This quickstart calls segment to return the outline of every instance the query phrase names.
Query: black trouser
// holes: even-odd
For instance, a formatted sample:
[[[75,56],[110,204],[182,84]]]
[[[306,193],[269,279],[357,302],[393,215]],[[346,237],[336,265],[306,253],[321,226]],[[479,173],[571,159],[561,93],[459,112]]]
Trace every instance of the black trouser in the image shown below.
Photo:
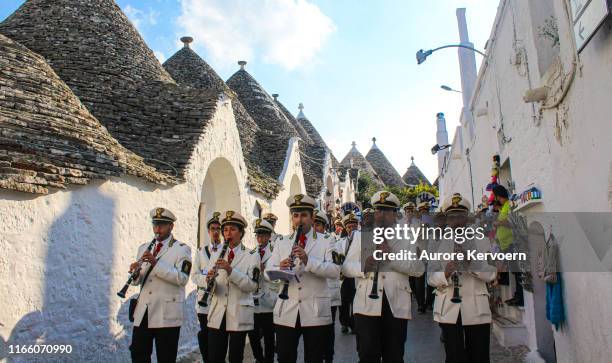
[[[353,306],[353,302],[356,291],[355,286],[355,282],[354,278],[345,278],[342,282],[340,291],[341,295],[341,302],[339,318],[340,324],[347,327],[354,329]]]
[[[153,341],[155,341],[155,347],[158,362],[163,363],[176,361],[180,331],[180,327],[158,328],[148,328],[148,311],[146,311],[139,326],[133,328],[132,342],[130,346],[131,356],[133,362],[151,362],[151,357],[153,346]]]
[[[208,363],[208,335],[207,318],[207,314],[201,314],[197,314],[200,326],[200,330],[197,335],[199,347],[202,357],[204,363]]]
[[[483,324],[463,326],[460,313],[456,324],[452,324],[440,323],[443,333],[446,357],[446,363],[488,363],[490,360],[489,354],[490,338],[490,324]]]
[[[228,339],[229,341],[229,363],[238,363],[243,361],[245,343],[247,332],[245,331],[226,331],[226,317],[224,317],[219,328],[220,329],[208,328],[208,341],[209,345],[208,350],[208,358],[211,363],[225,363],[228,349]]]
[[[434,298],[435,297],[434,292],[434,288],[426,283],[426,278],[425,274],[420,277],[414,277],[415,295],[418,307],[422,308],[428,306],[433,306]]]
[[[248,332],[249,339],[253,354],[257,362],[274,363],[275,343],[273,317],[273,312],[268,313],[254,313],[254,330]],[[262,348],[261,343],[262,336],[263,337],[265,348],[265,352]]]
[[[415,290],[414,291],[418,307],[421,308],[425,306],[425,275],[418,277],[411,277],[414,281],[414,286]]]
[[[279,363],[295,363],[297,360],[297,352],[300,336],[303,335],[304,359],[305,363],[321,363],[323,360],[323,354],[326,348],[326,344],[321,338],[326,336],[328,329],[328,325],[308,327],[301,327],[299,315],[298,315],[295,327],[289,327],[275,324],[277,349],[277,358]]]
[[[407,335],[407,319],[394,318],[386,296],[383,290],[382,300],[382,312],[381,316],[369,316],[358,314],[355,315],[355,326],[357,333],[358,351],[360,363],[379,363],[381,359],[386,363],[403,362],[404,351],[404,347]]]
[[[515,280],[515,289],[514,296],[512,296],[522,303],[524,300],[524,296],[522,282],[524,273],[520,272],[511,272],[514,276]]]
[[[334,354],[335,334],[335,320],[336,316],[337,306],[332,306],[332,323],[328,327],[328,341],[326,349],[324,353],[323,358],[326,362],[332,362]]]

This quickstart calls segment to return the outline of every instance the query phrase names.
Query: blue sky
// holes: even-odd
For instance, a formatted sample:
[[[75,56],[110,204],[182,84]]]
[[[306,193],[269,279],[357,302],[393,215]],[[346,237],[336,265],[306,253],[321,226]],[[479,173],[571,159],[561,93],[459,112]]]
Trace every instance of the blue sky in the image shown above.
[[[161,61],[171,56],[181,45],[178,39],[184,34],[195,37],[193,47],[225,80],[238,69],[236,62],[243,59],[248,61],[247,69],[269,93],[280,93],[279,100],[295,114],[299,102],[304,102],[306,115],[317,128],[338,159],[342,159],[355,141],[359,150],[365,155],[372,145],[371,138],[375,136],[379,147],[402,175],[410,165],[410,156],[432,182],[437,174],[437,159],[429,151],[435,143],[435,116],[439,111],[446,114],[450,142],[458,119],[462,103],[460,94],[441,90],[442,83],[459,90],[460,84],[457,50],[452,48],[437,52],[421,65],[416,65],[415,52],[421,48],[428,49],[459,42],[455,10],[459,7],[466,7],[470,37],[476,48],[483,50],[496,14],[498,0],[381,0],[377,1],[333,0],[116,0],[119,5],[137,27],[145,40]],[[10,15],[23,1],[2,0],[0,20]],[[478,67],[481,60],[477,55]]]

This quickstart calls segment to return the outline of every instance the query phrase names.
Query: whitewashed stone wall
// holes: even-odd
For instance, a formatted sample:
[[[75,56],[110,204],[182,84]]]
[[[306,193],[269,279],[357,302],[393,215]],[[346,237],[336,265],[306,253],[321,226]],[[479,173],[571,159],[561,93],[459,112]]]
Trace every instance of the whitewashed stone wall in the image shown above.
[[[197,214],[203,182],[211,162],[219,157],[226,158],[234,170],[239,188],[242,211],[246,217],[252,215],[254,197],[246,192],[246,169],[242,156],[239,138],[230,103],[220,103],[216,113],[194,154],[185,183],[169,188],[162,188],[131,177],[117,178],[40,196],[0,190],[0,213],[3,221],[0,225],[0,335],[0,343],[17,344],[52,343],[73,345],[73,354],[65,357],[67,361],[129,361],[128,347],[131,337],[131,325],[127,319],[127,300],[122,300],[115,295],[126,281],[128,264],[134,260],[137,247],[142,243],[150,241],[152,236],[148,211],[157,206],[165,206],[179,217],[174,229],[176,238],[190,245],[195,252],[198,221]],[[181,331],[180,354],[197,348],[197,326],[194,285],[188,282],[185,322]],[[13,361],[33,361],[33,357],[24,356]],[[37,361],[49,361],[49,356],[40,356]],[[138,288],[132,287],[130,293],[136,293]],[[4,357],[7,351],[0,351],[0,357]]]
[[[475,136],[472,141],[463,132],[462,158],[451,160],[441,178],[441,194],[446,195],[455,191],[470,193],[470,180],[465,148],[470,148],[474,194],[478,205],[483,188],[490,181],[491,156],[499,153],[503,162],[506,158],[510,158],[512,177],[518,193],[534,184],[543,191],[543,203],[522,211],[533,221],[537,212],[580,211],[611,211],[611,199],[612,148],[609,97],[612,92],[612,49],[611,19],[606,21],[580,55],[578,69],[566,97],[558,108],[540,111],[540,104],[523,103],[522,96],[526,90],[544,85],[546,69],[541,72],[538,65],[539,57],[550,57],[550,52],[541,51],[541,42],[532,22],[534,10],[527,1],[506,0],[502,3],[489,43],[489,63],[481,68],[476,92],[472,101],[472,111],[487,109],[486,115],[475,117]],[[612,300],[612,290],[608,287],[612,275],[606,263],[612,258],[612,252],[608,251],[603,262],[598,261],[586,237],[569,226],[546,221],[540,221],[547,234],[551,226],[554,234],[568,236],[560,243],[562,260],[579,258],[592,261],[594,270],[608,272],[588,273],[569,272],[563,274],[566,325],[554,334],[558,362],[607,362],[612,352],[612,312],[605,303]],[[571,70],[575,54],[569,21],[562,2],[554,1],[554,14],[558,23],[560,39],[559,57],[563,73],[567,77]],[[532,335],[534,330],[533,311],[527,311],[525,324]],[[498,131],[503,123],[504,135],[512,141],[499,143]],[[531,336],[528,340],[534,349],[535,339]],[[560,90],[553,85],[553,93]]]

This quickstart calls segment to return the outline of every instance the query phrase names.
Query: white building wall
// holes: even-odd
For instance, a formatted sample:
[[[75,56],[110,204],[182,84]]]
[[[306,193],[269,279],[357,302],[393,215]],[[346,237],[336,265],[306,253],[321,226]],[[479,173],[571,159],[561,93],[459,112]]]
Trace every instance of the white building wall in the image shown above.
[[[533,184],[542,190],[543,203],[522,211],[531,221],[539,219],[547,234],[551,228],[556,236],[566,235],[560,243],[561,263],[567,265],[579,257],[585,267],[604,272],[593,273],[579,272],[563,272],[566,323],[562,329],[554,333],[558,362],[607,362],[612,352],[612,312],[603,302],[612,300],[612,289],[608,289],[611,276],[609,262],[612,257],[610,250],[602,263],[597,259],[590,244],[578,226],[540,218],[536,212],[579,211],[610,211],[612,207],[612,152],[609,96],[612,92],[612,36],[610,29],[612,20],[608,19],[580,55],[575,77],[564,100],[558,108],[540,111],[540,104],[523,103],[522,97],[526,89],[544,86],[547,68],[540,72],[541,63],[539,57],[550,57],[551,51],[541,49],[541,40],[533,30],[532,17],[544,8],[530,8],[530,2],[521,0],[503,0],[488,46],[488,63],[483,61],[472,103],[472,112],[486,109],[486,115],[475,117],[475,136],[472,141],[462,140],[470,148],[475,199],[479,199],[482,189],[489,181],[493,155],[499,153],[502,161],[509,157],[517,193],[523,191]],[[562,1],[554,1],[554,10],[560,33],[560,62],[566,87],[570,77],[574,55],[572,30]],[[440,179],[441,195],[447,195],[455,191],[468,192],[469,178],[466,158],[451,160]],[[524,321],[530,334],[534,333],[533,311],[526,311]],[[499,132],[503,122],[504,136],[511,141],[502,143]],[[552,83],[552,93],[559,94],[558,86]],[[534,350],[535,339],[531,335],[528,340]]]
[[[72,344],[73,353],[64,357],[67,361],[130,361],[128,346],[131,338],[131,325],[127,318],[128,299],[123,300],[115,296],[127,279],[128,266],[135,258],[137,246],[152,239],[149,210],[161,205],[173,211],[178,218],[174,232],[177,239],[190,245],[195,253],[198,222],[197,212],[204,180],[211,162],[220,157],[226,158],[234,170],[239,188],[241,212],[250,217],[255,199],[247,193],[246,169],[242,156],[239,138],[230,103],[219,105],[216,113],[195,152],[184,183],[173,187],[160,187],[132,177],[115,178],[105,181],[96,181],[86,186],[75,186],[43,196],[0,190],[0,213],[3,217],[0,229],[0,347],[6,348],[6,344],[32,344],[39,343]],[[195,349],[197,345],[196,333],[199,329],[195,313],[195,287],[190,281],[187,286],[187,298],[184,324],[181,330],[180,354]],[[33,356],[13,356],[11,361],[37,361]],[[49,356],[38,356],[39,361],[47,361]],[[137,293],[137,287],[131,287],[129,293]],[[7,353],[0,351],[0,359]]]

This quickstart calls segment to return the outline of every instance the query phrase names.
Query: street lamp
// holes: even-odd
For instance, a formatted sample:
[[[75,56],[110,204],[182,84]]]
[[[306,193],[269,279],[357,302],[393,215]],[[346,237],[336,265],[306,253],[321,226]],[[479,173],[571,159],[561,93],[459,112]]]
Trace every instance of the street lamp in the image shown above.
[[[454,89],[450,87],[445,85],[441,85],[440,88],[444,90],[454,92],[461,93],[463,92]]]
[[[440,151],[446,149],[452,146],[452,144],[443,145],[441,146],[438,144],[436,144],[436,145],[432,147],[431,151],[434,156],[438,151]]]
[[[441,49],[452,47],[456,47],[465,48],[473,51],[481,55],[486,58],[487,57],[484,53],[469,46],[468,46],[461,44],[456,44],[452,45],[447,45],[433,49],[425,51],[421,48],[416,54],[417,63],[422,64],[426,59],[426,58],[434,52]]]

